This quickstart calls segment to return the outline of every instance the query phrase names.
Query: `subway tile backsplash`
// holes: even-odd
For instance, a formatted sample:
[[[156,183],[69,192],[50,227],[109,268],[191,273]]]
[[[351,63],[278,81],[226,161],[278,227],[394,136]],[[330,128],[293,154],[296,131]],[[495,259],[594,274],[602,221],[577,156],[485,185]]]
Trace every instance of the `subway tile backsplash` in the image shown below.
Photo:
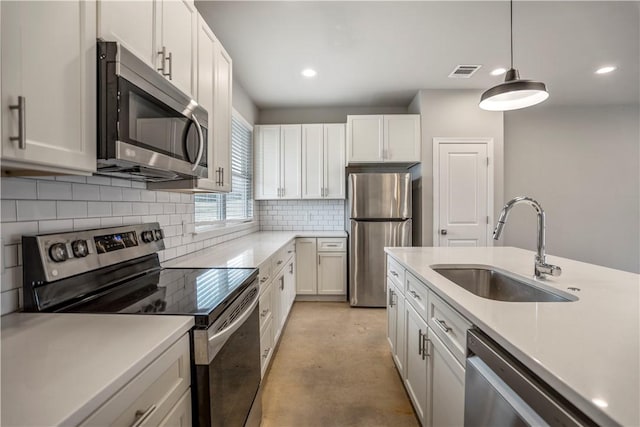
[[[243,230],[210,237],[193,234],[195,228],[194,219],[194,195],[147,190],[145,184],[121,179],[97,176],[86,177],[64,176],[63,177],[3,178],[0,183],[1,231],[1,250],[0,313],[4,314],[19,310],[22,289],[22,269],[21,236],[25,234],[38,234],[151,222],[158,222],[165,232],[165,250],[159,254],[161,261],[170,259],[258,231],[258,225]]]
[[[257,202],[257,209],[261,230],[266,231],[278,231],[311,230],[316,231],[325,230],[329,231],[344,230],[344,200],[269,200]]]

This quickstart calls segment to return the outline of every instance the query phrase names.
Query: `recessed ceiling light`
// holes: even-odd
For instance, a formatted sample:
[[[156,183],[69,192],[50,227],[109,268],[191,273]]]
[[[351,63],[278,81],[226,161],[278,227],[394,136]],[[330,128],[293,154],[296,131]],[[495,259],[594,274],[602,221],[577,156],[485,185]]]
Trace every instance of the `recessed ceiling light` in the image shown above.
[[[595,398],[591,400],[595,405],[599,407],[604,408],[608,407],[608,403],[602,399],[598,398]]]
[[[309,68],[305,69],[300,73],[305,77],[310,78],[317,76],[317,72],[314,70]]]
[[[606,74],[614,71],[618,68],[614,66],[605,66],[600,68],[595,71],[596,74]]]
[[[494,76],[498,76],[504,74],[507,70],[504,68],[497,68],[490,72],[490,74]]]

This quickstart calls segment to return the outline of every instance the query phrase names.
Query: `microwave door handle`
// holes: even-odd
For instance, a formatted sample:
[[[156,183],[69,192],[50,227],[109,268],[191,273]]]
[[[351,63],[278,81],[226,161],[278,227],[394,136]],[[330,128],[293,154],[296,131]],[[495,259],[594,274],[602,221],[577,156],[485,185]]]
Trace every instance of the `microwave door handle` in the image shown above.
[[[196,159],[193,164],[192,170],[195,171],[199,165],[203,154],[204,148],[204,138],[201,125],[199,123],[195,114],[192,114],[192,119],[196,126],[199,142],[198,155],[197,153]]]

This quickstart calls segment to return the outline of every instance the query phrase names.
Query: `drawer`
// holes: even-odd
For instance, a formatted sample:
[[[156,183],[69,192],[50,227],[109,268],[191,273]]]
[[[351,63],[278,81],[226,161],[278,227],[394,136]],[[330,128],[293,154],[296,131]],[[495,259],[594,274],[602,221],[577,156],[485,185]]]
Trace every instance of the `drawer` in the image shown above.
[[[124,387],[113,396],[84,422],[81,426],[114,426],[133,425],[145,415],[147,420],[142,422],[140,426],[154,426],[159,424],[171,411],[190,386],[190,361],[189,336],[187,333],[147,367]]]
[[[428,289],[425,284],[408,271],[405,271],[405,298],[414,308],[423,319],[428,319],[428,302],[429,294]]]
[[[387,275],[396,285],[400,291],[404,294],[404,288],[403,284],[405,280],[405,269],[395,260],[389,256],[387,256]]]
[[[274,276],[278,274],[280,270],[284,267],[287,259],[291,256],[287,254],[287,249],[288,248],[284,247],[280,249],[271,257],[272,261],[272,273]]]
[[[472,324],[448,304],[434,293],[435,292],[429,291],[429,304],[428,325],[463,366],[465,365],[466,347],[466,331],[471,328]]]
[[[261,329],[272,316],[272,288],[273,290],[272,282],[270,282],[265,290],[260,297],[259,303],[260,323],[260,327]]]
[[[317,238],[317,250],[320,252],[346,252],[346,238]]]
[[[261,374],[264,378],[264,374],[271,358],[274,350],[273,339],[273,319],[272,317],[267,320],[265,325],[261,329],[260,336]]]
[[[287,244],[285,248],[285,257],[288,259],[293,256],[295,255],[296,247],[295,238],[294,240]]]
[[[259,265],[258,270],[259,270],[258,274],[258,278],[260,287],[260,292],[261,294],[265,291],[268,284],[271,276],[272,264],[271,259],[269,258]]]

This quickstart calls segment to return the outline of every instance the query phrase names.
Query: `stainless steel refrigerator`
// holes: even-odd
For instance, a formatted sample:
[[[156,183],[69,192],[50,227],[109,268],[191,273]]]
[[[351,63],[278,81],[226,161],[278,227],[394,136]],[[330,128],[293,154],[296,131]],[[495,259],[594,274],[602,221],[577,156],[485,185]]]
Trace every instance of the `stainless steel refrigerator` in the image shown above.
[[[384,247],[411,246],[412,222],[411,177],[409,173],[351,173],[348,178],[348,192],[347,207],[349,242],[349,297],[352,306],[375,307],[386,307],[385,257]]]

